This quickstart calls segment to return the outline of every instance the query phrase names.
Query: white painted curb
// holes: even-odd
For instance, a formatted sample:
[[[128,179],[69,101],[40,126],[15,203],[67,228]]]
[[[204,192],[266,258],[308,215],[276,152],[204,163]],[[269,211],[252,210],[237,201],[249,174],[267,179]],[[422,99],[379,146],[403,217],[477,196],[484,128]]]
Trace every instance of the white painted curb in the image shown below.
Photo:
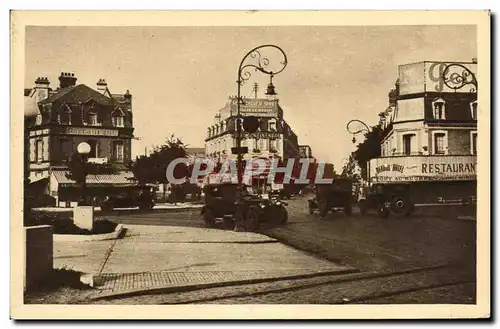
[[[119,237],[123,230],[123,224],[118,224],[115,229],[114,232],[102,234],[85,235],[79,234],[80,235],[64,234],[53,234],[53,242],[75,242],[94,241],[113,240]]]

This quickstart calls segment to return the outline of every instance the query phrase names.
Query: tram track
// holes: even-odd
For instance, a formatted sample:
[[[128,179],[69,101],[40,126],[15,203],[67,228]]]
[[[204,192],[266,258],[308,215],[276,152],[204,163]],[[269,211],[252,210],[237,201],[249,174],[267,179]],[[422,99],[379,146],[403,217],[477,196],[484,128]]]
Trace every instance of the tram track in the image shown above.
[[[186,293],[173,299],[168,296],[163,296],[165,300],[157,295],[155,304],[190,304],[219,303],[223,304],[234,303],[252,303],[256,302],[269,303],[281,303],[288,301],[289,303],[326,304],[340,304],[361,303],[371,300],[432,289],[444,288],[464,284],[474,284],[474,274],[456,264],[444,264],[442,265],[421,267],[401,270],[370,272],[296,280],[284,280],[271,283],[256,285],[245,285],[224,289],[207,289],[206,291]]]

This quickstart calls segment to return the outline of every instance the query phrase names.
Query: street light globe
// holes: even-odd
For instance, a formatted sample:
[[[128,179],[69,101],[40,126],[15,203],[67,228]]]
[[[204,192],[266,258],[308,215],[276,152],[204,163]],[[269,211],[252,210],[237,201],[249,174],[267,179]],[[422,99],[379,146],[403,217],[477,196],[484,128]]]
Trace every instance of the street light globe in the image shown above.
[[[91,150],[91,146],[87,143],[86,142],[82,142],[78,145],[77,149],[78,153],[84,155],[85,155],[89,154]]]

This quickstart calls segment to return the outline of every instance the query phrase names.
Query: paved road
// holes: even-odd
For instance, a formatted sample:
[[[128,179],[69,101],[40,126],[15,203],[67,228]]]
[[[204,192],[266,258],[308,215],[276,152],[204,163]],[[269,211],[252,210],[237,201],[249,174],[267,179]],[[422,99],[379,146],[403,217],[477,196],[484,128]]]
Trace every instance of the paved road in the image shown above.
[[[345,296],[359,296],[352,302],[361,303],[413,303],[473,303],[475,299],[475,274],[475,235],[476,229],[474,221],[459,221],[455,217],[445,218],[429,215],[416,215],[409,217],[398,217],[392,216],[387,219],[381,219],[374,213],[362,218],[356,210],[351,218],[341,213],[335,213],[322,220],[317,214],[310,215],[307,208],[307,196],[288,201],[289,221],[285,226],[263,228],[263,233],[273,237],[288,245],[340,264],[356,267],[363,272],[372,271],[387,271],[457,262],[461,264],[458,268],[443,270],[433,274],[429,272],[407,275],[399,278],[367,282],[363,285],[358,283],[344,284],[320,282],[329,278],[321,278],[278,283],[249,285],[173,295],[143,296],[137,299],[120,301],[123,303],[182,303],[186,302],[237,303],[334,303],[345,302],[338,297],[341,290]],[[202,227],[203,223],[199,217],[199,210],[175,213],[129,214],[111,216],[112,219],[125,224],[162,225]],[[282,287],[293,286],[292,291],[265,291]],[[376,287],[377,295],[369,299],[360,298],[374,293],[371,287]],[[399,295],[391,293],[395,288],[408,291]],[[422,284],[427,285],[425,289],[413,291],[414,286],[422,288]],[[307,287],[307,282],[313,282],[313,286]],[[238,291],[243,292],[243,296],[237,295]]]

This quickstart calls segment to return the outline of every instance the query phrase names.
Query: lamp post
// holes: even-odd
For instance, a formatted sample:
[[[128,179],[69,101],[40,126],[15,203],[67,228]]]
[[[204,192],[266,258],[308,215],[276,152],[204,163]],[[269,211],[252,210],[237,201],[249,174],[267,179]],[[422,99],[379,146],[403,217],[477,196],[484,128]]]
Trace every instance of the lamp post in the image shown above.
[[[82,205],[86,205],[86,187],[87,165],[87,159],[88,155],[91,151],[91,147],[88,143],[84,142],[82,142],[77,146],[77,150],[80,156],[81,166],[82,174],[81,172],[82,201]]]
[[[474,73],[470,69],[463,65],[458,63],[451,63],[446,66],[443,71],[443,81],[447,87],[455,91],[470,86],[470,93],[477,93],[478,89],[478,85],[476,77]]]
[[[356,119],[352,119],[354,120],[349,121],[346,126],[346,130],[353,135],[353,139],[352,140],[353,144],[357,142],[356,141],[355,135],[364,131],[368,132],[367,133],[371,132],[371,130],[369,126],[365,123],[363,121]],[[355,123],[361,124],[361,128],[359,129],[353,129],[353,127]]]
[[[243,217],[241,203],[242,205],[242,172],[243,168],[241,168],[243,155],[243,150],[241,146],[242,136],[242,119],[240,106],[243,102],[241,95],[241,86],[252,77],[250,70],[258,71],[270,76],[270,84],[272,84],[272,80],[275,75],[281,73],[287,65],[287,57],[284,51],[278,46],[270,44],[265,44],[252,49],[242,59],[238,68],[237,77],[237,104],[236,127],[236,142],[237,164],[237,173],[238,185],[237,194],[236,229],[241,226]],[[262,54],[262,51],[277,51],[279,57],[282,58],[279,62],[279,66],[274,71],[271,66],[269,58]]]

